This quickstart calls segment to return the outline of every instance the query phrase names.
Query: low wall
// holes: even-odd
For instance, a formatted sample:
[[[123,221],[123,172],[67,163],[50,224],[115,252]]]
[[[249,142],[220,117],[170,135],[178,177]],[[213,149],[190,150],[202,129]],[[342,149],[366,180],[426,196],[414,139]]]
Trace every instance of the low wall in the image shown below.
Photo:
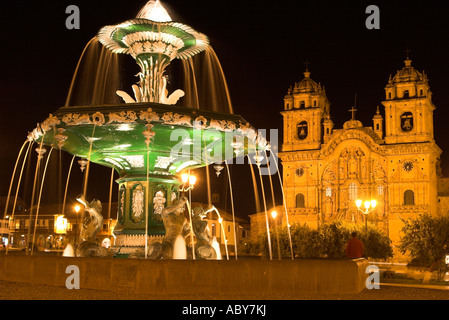
[[[273,260],[223,260],[219,261],[189,260],[176,260],[162,261],[131,259],[80,258],[6,255],[0,257],[0,280],[52,285],[65,287],[66,280],[69,274],[64,273],[68,265],[77,265],[80,271],[80,289],[88,289],[122,291],[154,295],[163,299],[172,295],[218,294],[231,297],[236,294],[256,297],[264,294],[274,298],[285,295],[293,296],[297,294],[311,293],[333,294],[352,294],[361,292],[365,287],[365,282],[368,275],[365,270],[369,263],[366,259],[342,260],[323,259]]]

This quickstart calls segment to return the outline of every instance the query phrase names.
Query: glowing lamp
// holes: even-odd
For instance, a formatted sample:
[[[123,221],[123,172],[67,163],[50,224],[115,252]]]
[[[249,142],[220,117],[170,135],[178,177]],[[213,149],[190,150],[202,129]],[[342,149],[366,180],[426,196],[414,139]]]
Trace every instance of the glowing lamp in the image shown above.
[[[196,181],[196,176],[191,175],[190,177],[189,175],[189,184],[193,186],[195,185]]]
[[[220,224],[222,223],[223,219],[220,217],[218,220]]]
[[[274,209],[271,213],[272,218],[275,219],[277,217],[277,213]]]
[[[63,215],[59,215],[61,216],[58,216],[55,222],[55,233],[60,234],[65,234],[67,231],[67,220]]]
[[[356,204],[357,208],[360,208],[362,204],[362,200],[358,199],[357,201],[356,199]]]
[[[370,201],[365,201],[364,205],[366,209],[369,209],[371,204]]]
[[[77,204],[74,208],[75,212],[78,213],[79,213],[79,212],[81,209],[82,208],[78,205]]]
[[[377,201],[375,200],[371,200],[371,207],[374,208],[377,206]]]
[[[183,173],[181,177],[183,184],[187,183],[188,179],[189,181],[189,175],[187,173]]]

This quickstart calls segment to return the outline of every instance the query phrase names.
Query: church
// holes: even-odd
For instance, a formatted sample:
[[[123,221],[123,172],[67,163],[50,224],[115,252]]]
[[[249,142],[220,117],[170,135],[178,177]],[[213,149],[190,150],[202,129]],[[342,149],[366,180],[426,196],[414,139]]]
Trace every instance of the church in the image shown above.
[[[373,114],[372,126],[365,126],[356,118],[355,107],[351,108],[352,116],[341,129],[335,128],[332,120],[330,106],[324,87],[313,80],[307,68],[302,80],[290,87],[284,99],[282,151],[278,155],[283,166],[283,185],[289,224],[300,223],[315,227],[322,223],[342,220],[363,223],[375,224],[386,233],[393,242],[393,246],[399,242],[403,220],[425,213],[436,215],[447,213],[448,204],[447,179],[442,179],[440,167],[440,156],[442,152],[434,140],[433,116],[436,108],[432,101],[432,95],[426,74],[415,69],[407,56],[405,64],[394,76],[390,76],[385,87],[385,99]],[[264,229],[265,213],[250,215],[252,238]],[[356,199],[377,201],[377,207],[366,216],[356,206]],[[282,213],[282,226],[287,224],[283,205],[275,209]]]

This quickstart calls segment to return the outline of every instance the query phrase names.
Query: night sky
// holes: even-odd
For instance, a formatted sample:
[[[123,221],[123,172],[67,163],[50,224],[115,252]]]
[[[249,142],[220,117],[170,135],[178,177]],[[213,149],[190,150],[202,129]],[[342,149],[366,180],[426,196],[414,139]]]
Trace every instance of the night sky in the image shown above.
[[[219,58],[227,79],[235,113],[242,116],[258,129],[279,129],[281,139],[283,99],[289,87],[302,79],[306,60],[310,62],[311,78],[324,85],[331,105],[331,115],[336,128],[342,128],[344,122],[350,118],[350,109],[357,93],[357,118],[366,126],[372,126],[372,118],[384,97],[384,88],[390,75],[403,67],[406,55],[405,50],[409,48],[413,67],[427,72],[436,110],[434,120],[436,142],[442,150],[442,167],[444,176],[449,174],[449,127],[446,122],[449,97],[449,71],[448,10],[438,1],[249,1],[166,0],[165,4],[173,18],[190,26],[207,35]],[[135,17],[147,1],[80,0],[66,1],[56,0],[26,1],[2,3],[0,23],[2,32],[0,86],[1,90],[0,161],[0,195],[6,196],[17,155],[29,131],[64,104],[73,74],[79,58],[86,44],[102,26],[116,24]],[[235,176],[234,191],[239,216],[254,212],[251,177],[248,168],[232,168]],[[103,177],[92,181],[93,196],[107,200],[110,170],[96,167],[92,171]],[[67,5],[78,5],[81,13],[81,28],[77,30],[66,30],[65,21],[68,16],[65,12]],[[380,30],[369,30],[365,27],[366,7],[373,4],[380,8]],[[50,183],[54,194],[61,194],[60,182]],[[76,170],[74,181],[82,175]],[[282,203],[277,190],[278,205]],[[72,158],[67,154],[63,161]],[[67,169],[63,167],[64,177]]]

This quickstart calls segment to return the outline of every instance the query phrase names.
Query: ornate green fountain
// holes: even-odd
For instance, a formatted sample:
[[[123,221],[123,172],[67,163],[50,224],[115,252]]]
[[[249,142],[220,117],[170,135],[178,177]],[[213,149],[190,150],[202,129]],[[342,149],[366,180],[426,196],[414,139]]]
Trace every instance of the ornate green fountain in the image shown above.
[[[29,134],[29,139],[50,146],[59,148],[71,154],[97,164],[114,168],[119,174],[118,221],[114,231],[116,247],[129,246],[132,238],[135,247],[144,245],[144,235],[148,235],[149,242],[160,240],[166,232],[160,216],[162,208],[171,206],[180,195],[182,183],[180,177],[183,172],[233,158],[237,155],[244,155],[265,147],[266,142],[248,122],[238,115],[219,113],[174,105],[184,93],[178,89],[168,97],[164,72],[172,59],[188,59],[209,47],[208,37],[181,23],[173,22],[158,1],[150,1],[139,14],[138,18],[130,20],[115,26],[106,26],[99,31],[98,40],[112,52],[132,55],[141,69],[139,85],[133,85],[134,98],[122,91],[117,91],[127,104],[117,105],[81,106],[66,106],[58,109]]]

